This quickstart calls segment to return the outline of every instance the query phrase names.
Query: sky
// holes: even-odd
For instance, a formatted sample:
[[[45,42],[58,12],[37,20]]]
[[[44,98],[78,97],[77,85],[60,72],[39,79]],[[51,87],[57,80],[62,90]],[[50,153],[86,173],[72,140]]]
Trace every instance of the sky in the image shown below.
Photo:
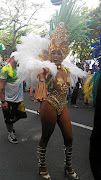
[[[53,14],[55,14],[56,10],[59,10],[60,8],[60,6],[58,6],[52,5],[51,0],[37,0],[37,3],[44,3],[44,4],[42,9],[38,11],[39,12],[35,14],[34,17],[37,18],[37,24],[40,23],[38,24],[42,23],[40,24],[45,24],[47,29],[49,29],[49,25],[46,23],[44,22],[49,21],[50,21]],[[84,5],[84,6],[88,6],[89,10],[91,8],[96,8],[98,6],[99,2],[99,0],[81,0]],[[36,29],[36,31],[38,30],[38,31],[39,33],[42,29]],[[29,0],[32,1],[34,0]]]
[[[54,13],[55,15],[56,10],[59,10],[60,8],[60,6],[56,6],[51,3],[51,0],[36,0],[38,1],[34,0],[28,0],[28,4],[29,6],[30,2],[42,4],[43,2],[43,8],[40,9],[34,16],[34,18],[38,19],[35,21],[35,24],[45,24],[46,28],[49,29],[49,26],[46,22],[48,21],[49,23],[52,17]],[[88,8],[96,8],[98,5],[99,0],[79,0],[82,1],[85,6],[88,6]],[[0,5],[2,5],[1,3],[0,1]],[[42,29],[38,30],[39,31],[42,31],[40,30]],[[37,29],[35,29],[36,30],[37,32]],[[30,14],[30,11],[29,12]]]
[[[29,6],[30,2],[42,4],[43,2],[43,8],[40,9],[34,16],[37,20],[37,24],[40,23],[42,24],[46,21],[50,21],[52,16],[56,11],[57,10],[61,9],[60,8],[60,6],[56,6],[51,3],[51,0],[36,0],[38,1],[34,0],[28,0],[28,4]],[[83,2],[83,4],[86,4],[84,5],[89,7],[87,8],[96,8],[98,6],[99,0],[79,0]],[[1,2],[0,3],[2,6]]]
[[[59,10],[60,6],[58,6],[52,5],[51,0],[37,0],[37,3],[42,3],[43,1],[44,5],[44,8],[41,10],[40,11],[37,15],[36,13],[36,17],[40,17],[37,19],[40,19],[41,22],[43,22],[47,20],[51,19],[52,14],[54,14],[56,10]],[[88,6],[88,8],[96,8],[98,6],[99,2],[99,0],[82,0],[83,4],[86,6]]]
[[[86,5],[90,8],[96,8],[98,6],[99,2],[98,0],[86,0]]]

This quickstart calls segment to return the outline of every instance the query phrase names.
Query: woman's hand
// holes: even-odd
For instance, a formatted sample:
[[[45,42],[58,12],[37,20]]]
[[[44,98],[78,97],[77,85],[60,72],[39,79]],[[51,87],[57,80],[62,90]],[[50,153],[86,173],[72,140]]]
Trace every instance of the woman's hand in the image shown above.
[[[37,79],[38,77],[40,82],[41,80],[41,82],[46,80],[49,74],[49,68],[42,68],[37,74]]]
[[[47,79],[50,71],[49,72],[49,68],[43,68],[44,70],[45,75],[45,79]]]

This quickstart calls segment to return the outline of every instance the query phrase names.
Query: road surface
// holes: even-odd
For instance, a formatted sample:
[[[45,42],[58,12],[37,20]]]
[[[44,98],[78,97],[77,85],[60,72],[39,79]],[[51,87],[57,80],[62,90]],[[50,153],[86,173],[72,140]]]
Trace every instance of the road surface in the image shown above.
[[[28,117],[25,119],[19,120],[14,126],[16,130],[17,138],[19,142],[18,144],[12,144],[8,141],[7,136],[7,132],[4,121],[1,108],[0,111],[0,180],[40,180],[40,176],[38,174],[38,168],[37,166],[38,162],[37,155],[36,151],[39,140],[40,139],[41,131],[40,117],[35,113],[38,108],[39,104],[35,104],[30,98],[29,92],[24,92],[24,102],[26,109]],[[72,124],[74,138],[73,145],[73,154],[72,161],[73,167],[78,174],[81,180],[94,180],[91,171],[89,161],[89,140],[91,132],[93,125],[93,121],[94,111],[93,107],[83,106],[82,102],[78,102],[79,108],[74,108],[69,104],[67,104],[68,109],[70,116]],[[52,180],[69,180],[64,175],[64,158],[63,143],[63,139],[59,128],[56,124],[55,130],[49,142],[47,150],[47,164],[48,170],[51,176]]]

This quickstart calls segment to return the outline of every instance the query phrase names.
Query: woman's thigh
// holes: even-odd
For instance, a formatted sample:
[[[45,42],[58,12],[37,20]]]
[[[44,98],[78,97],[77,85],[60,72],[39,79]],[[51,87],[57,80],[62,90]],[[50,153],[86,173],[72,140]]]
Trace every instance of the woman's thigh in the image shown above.
[[[47,122],[51,124],[55,125],[57,121],[57,114],[55,108],[52,106],[50,106],[52,105],[47,102],[49,101],[44,101],[46,102],[43,102],[40,113],[40,116],[41,122]]]
[[[72,131],[72,127],[69,114],[66,106],[63,111],[59,117],[58,116],[58,121],[57,121],[62,133],[64,140],[65,145],[69,145],[70,144],[71,146],[73,138]]]
[[[46,148],[48,142],[54,130],[57,120],[57,114],[55,109],[46,101],[42,104],[42,105],[40,113],[40,116],[42,128],[42,133],[41,138],[39,144],[41,147]]]

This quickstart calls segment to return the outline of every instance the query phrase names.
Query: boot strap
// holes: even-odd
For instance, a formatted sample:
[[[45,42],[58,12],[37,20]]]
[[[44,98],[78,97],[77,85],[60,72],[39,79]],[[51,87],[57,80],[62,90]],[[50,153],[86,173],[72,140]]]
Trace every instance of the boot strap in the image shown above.
[[[40,175],[46,180],[51,180],[51,178],[48,172],[47,171],[45,172],[39,172]]]

